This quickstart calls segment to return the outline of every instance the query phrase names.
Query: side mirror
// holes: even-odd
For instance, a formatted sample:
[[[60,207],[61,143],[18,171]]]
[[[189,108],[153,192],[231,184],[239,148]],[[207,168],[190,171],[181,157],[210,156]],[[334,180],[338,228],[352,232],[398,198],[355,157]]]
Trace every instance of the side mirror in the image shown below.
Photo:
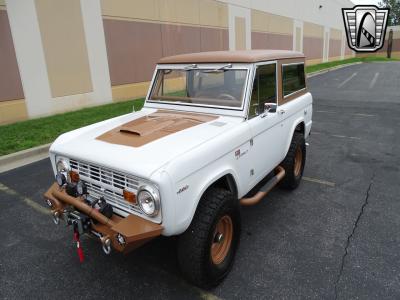
[[[277,109],[277,104],[275,103],[265,103],[264,106],[264,113],[276,113]]]

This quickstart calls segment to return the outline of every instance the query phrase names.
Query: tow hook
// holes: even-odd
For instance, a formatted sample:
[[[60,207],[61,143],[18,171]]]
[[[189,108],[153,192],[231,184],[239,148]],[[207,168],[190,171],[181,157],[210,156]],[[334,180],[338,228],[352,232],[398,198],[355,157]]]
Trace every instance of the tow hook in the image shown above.
[[[102,245],[102,249],[105,254],[108,255],[111,253],[111,241],[109,237],[107,236],[103,237],[100,238]]]
[[[60,213],[57,211],[55,211],[52,216],[54,224],[59,225],[60,221]]]

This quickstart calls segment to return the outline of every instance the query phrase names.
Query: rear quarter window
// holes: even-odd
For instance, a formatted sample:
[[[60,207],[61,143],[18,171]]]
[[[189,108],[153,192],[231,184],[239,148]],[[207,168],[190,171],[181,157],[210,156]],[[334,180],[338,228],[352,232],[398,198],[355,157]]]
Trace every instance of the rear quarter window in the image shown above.
[[[282,65],[282,81],[283,97],[287,96],[305,88],[305,80],[304,67],[304,63],[295,63],[297,64]]]

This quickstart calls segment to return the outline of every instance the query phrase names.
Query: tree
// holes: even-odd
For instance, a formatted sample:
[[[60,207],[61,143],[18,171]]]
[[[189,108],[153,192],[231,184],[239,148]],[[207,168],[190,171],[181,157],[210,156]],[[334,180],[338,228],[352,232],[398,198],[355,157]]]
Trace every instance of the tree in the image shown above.
[[[378,3],[378,6],[382,8],[388,8],[390,9],[390,13],[388,19],[388,26],[400,25],[400,1],[398,0],[382,0],[382,1]]]

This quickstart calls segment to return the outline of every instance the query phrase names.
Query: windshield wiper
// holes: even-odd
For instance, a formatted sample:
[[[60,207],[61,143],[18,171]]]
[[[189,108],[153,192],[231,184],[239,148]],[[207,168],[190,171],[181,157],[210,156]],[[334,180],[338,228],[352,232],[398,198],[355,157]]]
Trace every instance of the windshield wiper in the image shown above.
[[[208,70],[202,71],[205,73],[212,73],[223,72],[227,70],[228,69],[232,68],[232,64],[228,64],[223,66],[222,66],[218,68],[212,70]]]
[[[218,68],[210,70],[204,70],[201,72],[207,73],[211,73],[222,72],[228,69],[232,68],[232,64],[229,64],[222,66]],[[199,69],[198,65],[196,64],[192,64],[185,67],[184,66],[184,70],[191,71],[189,70]]]
[[[190,65],[189,65],[185,67],[184,66],[184,70],[189,70],[198,69],[198,68],[197,64],[192,64]]]

